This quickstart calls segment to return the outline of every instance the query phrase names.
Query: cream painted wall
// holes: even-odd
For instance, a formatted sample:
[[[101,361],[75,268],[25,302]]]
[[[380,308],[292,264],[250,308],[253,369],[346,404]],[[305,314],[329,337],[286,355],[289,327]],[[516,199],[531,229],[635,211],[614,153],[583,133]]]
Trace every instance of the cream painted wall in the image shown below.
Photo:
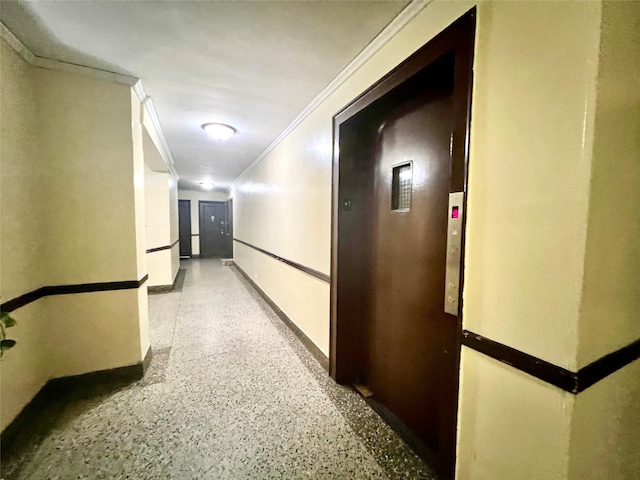
[[[169,175],[168,183],[169,185],[169,219],[171,244],[179,239],[179,230],[178,207],[178,190],[177,179],[173,175]],[[176,244],[171,250],[171,265],[172,279],[175,279],[180,266],[179,244]]]
[[[568,472],[570,433],[570,422],[575,396],[536,379],[507,365],[464,347],[461,359],[460,396],[461,402],[458,420],[458,460],[456,478],[474,480],[486,479],[549,480],[567,479]]]
[[[640,338],[640,320],[638,310],[640,303],[640,175],[640,33],[640,2],[604,2],[602,14],[602,27],[595,113],[593,155],[584,276],[578,335],[578,367],[583,366]],[[578,395],[571,427],[571,442],[569,479],[637,479],[640,466],[640,362],[636,361]]]
[[[179,200],[190,200],[191,216],[192,246],[192,255],[199,255],[200,251],[199,238],[199,210],[198,201],[227,201],[226,193],[213,191],[212,192],[178,189],[178,196]]]
[[[46,197],[44,189],[46,184],[43,172],[29,160],[40,156],[39,143],[33,141],[33,135],[37,132],[38,121],[33,78],[29,75],[30,69],[4,40],[0,40],[1,81],[0,138],[0,193],[1,232],[0,243],[2,248],[0,267],[1,297],[5,301],[23,293],[43,286],[42,279],[35,275],[24,275],[23,272],[35,272],[39,270],[44,246],[43,231],[41,218]]]
[[[133,191],[133,196],[134,200],[133,204],[136,261],[137,272],[136,277],[138,279],[145,275],[147,271],[145,252],[146,246],[145,216],[146,216],[144,179],[145,179],[144,131],[142,124],[142,113],[143,109],[140,102],[132,89],[129,89],[130,107],[130,114],[132,149]],[[126,189],[130,188],[131,180],[127,177],[121,186]],[[144,328],[148,330],[148,321]]]
[[[146,312],[148,302],[145,286],[139,289],[110,291],[45,297],[37,302],[43,302],[43,307],[50,325],[46,342],[48,359],[52,365],[49,378],[55,378],[76,375],[140,363],[149,347],[149,337],[148,328],[141,331],[139,317]],[[78,324],[81,320],[89,323],[79,328]]]
[[[571,423],[571,445],[568,479],[573,480],[583,479],[622,480],[637,480],[640,469],[640,362],[636,362],[620,370],[579,394],[575,400],[575,408]]]
[[[143,139],[145,171],[146,238],[146,250],[172,244],[179,239],[178,224],[177,180],[169,170],[165,159],[160,150],[159,136],[153,124],[143,108]],[[179,268],[179,245],[175,244],[171,250],[164,250],[147,254],[146,259],[149,276],[149,286],[163,286],[172,285]]]
[[[173,251],[176,248],[147,253],[147,260],[149,279],[147,283],[147,287],[160,286],[168,286],[173,284],[174,277],[172,269],[173,265]]]
[[[587,241],[588,228],[600,231],[599,222],[593,215],[592,174],[597,173],[598,137],[594,139],[600,42],[601,2],[478,2],[473,106],[472,110],[463,327],[574,371],[581,365],[578,334],[584,302],[583,275],[591,238]],[[234,236],[281,256],[327,273],[330,267],[331,164],[332,116],[477,2],[433,1],[327,98],[261,161],[245,172],[229,192],[234,201]],[[457,472],[460,479],[532,478],[559,479],[569,476],[569,455],[586,447],[575,444],[570,425],[576,397],[466,348],[462,349]],[[235,260],[326,354],[329,335],[329,285],[310,284],[306,275],[250,248],[235,245]],[[617,152],[638,152],[632,130],[637,124],[637,98],[627,95],[619,101],[628,106]],[[626,299],[616,314],[622,331],[601,352],[634,337],[638,322],[627,330]],[[620,290],[628,300],[637,299],[637,269],[633,259],[619,279],[634,281]],[[637,61],[624,59],[638,51],[626,44],[617,58],[627,62],[623,80],[631,79]],[[634,172],[630,181],[613,169],[618,184],[626,181],[623,191],[638,190]],[[618,223],[617,228],[626,232],[620,245],[633,250],[626,240],[637,239],[635,230]],[[630,438],[627,432],[616,437],[627,443],[621,449],[628,455]],[[615,38],[638,35],[625,29]],[[603,251],[609,240],[593,241]],[[607,261],[600,255],[599,268]],[[613,31],[618,21],[611,17]]]
[[[22,410],[27,403],[32,399],[51,377],[49,361],[47,355],[48,329],[42,327],[42,323],[46,316],[46,311],[41,302],[34,302],[11,314],[17,320],[17,325],[8,330],[8,337],[17,341],[16,346],[4,354],[0,363],[0,396],[1,400],[0,417],[0,429],[3,430]]]
[[[171,184],[175,185],[170,173],[164,172],[155,172],[145,165],[145,195],[146,217],[146,250],[171,245],[177,238],[177,233],[171,231],[173,226],[171,217],[173,209],[171,202]],[[176,271],[174,263],[174,253],[180,253],[177,243],[172,249],[157,251],[146,254],[147,267],[149,276],[148,286],[172,285]],[[177,199],[174,199],[177,207]]]
[[[640,204],[640,152],[638,79],[640,74],[638,23],[640,19],[640,4],[591,2],[544,5],[507,3],[483,4],[479,10],[479,27],[477,35],[468,208],[464,327],[574,371],[640,338],[637,308],[640,291],[640,217],[633,206]],[[473,386],[495,384],[497,376],[489,373],[487,365],[495,362],[463,348],[459,413],[458,473],[460,478],[510,478],[491,457],[491,448],[528,448],[535,457],[546,459],[533,468],[523,468],[519,478],[574,478],[635,479],[640,445],[637,434],[640,396],[635,363],[574,397],[550,386],[548,395],[563,404],[563,421],[551,429],[546,420],[558,415],[552,405],[529,425],[517,424],[512,412],[521,410],[521,403],[509,408],[499,391],[483,399]],[[569,461],[552,473],[543,469],[555,463],[544,446],[561,436],[569,448],[558,451]],[[496,426],[512,424],[509,435],[498,435]],[[513,455],[513,467],[524,466],[526,458]],[[474,430],[474,419],[494,427]],[[537,446],[526,445],[532,437],[538,439]],[[503,382],[512,393],[514,381]],[[535,43],[535,32],[544,32]],[[526,97],[517,90],[526,87]]]
[[[0,194],[2,239],[1,248],[2,300],[7,301],[41,286],[136,280],[146,273],[144,253],[144,172],[139,104],[133,101],[130,88],[89,77],[28,66],[2,41],[2,68],[0,72],[2,88],[2,169]],[[138,289],[45,297],[13,312],[20,325],[11,330],[19,344],[2,359],[2,404],[1,427],[5,428],[48,379],[135,364],[141,361],[149,346],[146,285]]]
[[[0,41],[0,301],[1,303],[43,286],[43,281],[39,272],[44,250],[45,238],[41,222],[45,194],[43,172],[33,164],[32,159],[40,157],[39,143],[32,140],[37,128],[37,118],[34,83],[29,68],[4,40]],[[9,337],[18,341],[17,346],[5,354],[0,362],[0,387],[2,407],[0,411],[0,428],[4,428],[34,396],[48,379],[48,366],[41,348],[47,337],[41,323],[43,315],[41,303],[35,302],[14,313],[18,325],[8,330]]]
[[[146,260],[146,243],[145,220],[146,214],[144,180],[144,130],[142,124],[142,105],[132,89],[130,89],[130,103],[132,150],[133,178],[134,201],[132,206],[134,211],[135,227],[134,232],[136,257],[137,279],[141,279],[146,273],[147,269]],[[148,310],[147,286],[143,285],[134,292],[137,299],[137,304],[131,303],[131,313],[128,319],[129,312],[124,312],[124,321],[132,322],[137,318],[138,336],[133,336],[130,340],[138,340],[139,361],[144,359],[147,353],[151,349]],[[131,180],[125,176],[122,180],[124,188],[130,188]],[[125,330],[123,329],[117,334],[122,335]],[[107,311],[103,308],[101,314]]]
[[[640,184],[640,2],[605,2],[603,12],[595,118],[592,166],[584,280],[581,300],[578,339],[578,368],[585,365],[640,338]]]
[[[144,163],[140,117],[140,105],[129,87],[70,73],[35,68],[37,111],[41,118],[39,138],[42,150],[40,168],[44,168],[48,187],[43,225],[47,232],[47,241],[45,250],[47,270],[46,284],[51,285],[131,280],[138,280],[146,273],[144,228]],[[120,304],[119,319],[132,325],[130,330],[119,328],[105,329],[105,325],[114,324],[113,313],[105,308],[106,302],[84,307],[86,294],[62,296],[55,299],[57,312],[75,312],[75,316],[49,313],[49,328],[58,335],[76,338],[78,322],[82,322],[81,334],[89,336],[91,331],[100,339],[104,358],[120,358],[120,366],[139,362],[149,346],[148,320],[137,301]],[[97,362],[80,361],[88,352],[85,343],[69,343],[55,351],[60,359],[54,365],[74,359],[75,367],[67,366],[63,374],[72,371],[76,374],[113,367],[112,363],[101,364],[99,352],[92,352]],[[130,295],[146,295],[145,285]],[[105,292],[104,296],[119,297],[119,292]],[[56,370],[51,376],[60,376]]]
[[[150,165],[156,171],[169,171],[169,167],[172,163],[171,159],[167,156],[167,153],[163,147],[163,143],[159,132],[147,109],[142,108],[141,115],[142,123],[144,127],[145,137],[145,150],[148,146],[146,141],[150,141],[155,147],[154,151],[156,152],[158,158],[154,158]]]
[[[267,295],[291,318],[295,318],[297,326],[310,338],[325,340],[316,342],[319,349],[328,357],[329,351],[328,336],[324,335],[325,322],[329,314],[329,290],[326,282],[309,275],[298,275],[298,271],[279,261],[267,256],[267,262],[253,254],[254,250],[238,242],[234,242],[234,261],[259,285],[266,284],[274,286]],[[305,296],[301,298],[291,293],[291,287],[296,284],[296,290],[305,291]],[[304,304],[304,308],[299,307]]]
[[[42,162],[45,178],[50,190],[41,222],[48,235],[45,252],[47,258],[46,285],[70,284],[138,279],[139,270],[146,270],[145,264],[139,265],[135,233],[136,223],[134,204],[134,172],[132,145],[131,93],[129,87],[95,80],[88,77],[57,71],[34,68],[39,121],[39,137],[42,147]],[[138,177],[139,186],[144,187],[143,178]]]
[[[146,285],[143,285],[135,291],[135,297],[137,300],[137,311],[133,311],[137,316],[139,331],[138,330],[139,342],[139,355],[135,363],[140,363],[146,358],[147,354],[151,352],[151,339],[149,315],[149,308],[148,291]],[[126,365],[129,363],[123,363],[120,359],[121,365]],[[128,321],[132,322],[133,318],[129,318]],[[125,316],[125,321],[127,320]]]
[[[637,402],[640,397],[640,361],[631,364],[577,395],[570,394],[527,375],[470,349],[463,348],[462,361],[465,367],[461,372],[460,385],[460,399],[470,399],[459,409],[459,437],[457,479],[504,479],[533,480],[572,479],[625,480],[635,479],[640,468],[640,409]]]
[[[479,7],[476,43],[470,158],[464,297],[464,328],[571,370],[576,369],[578,311],[581,293],[587,214],[600,23],[600,4],[596,2],[486,2]]]
[[[171,240],[169,225],[169,174],[162,172],[153,172],[145,163],[145,197],[146,219],[146,248],[149,249],[169,244]]]

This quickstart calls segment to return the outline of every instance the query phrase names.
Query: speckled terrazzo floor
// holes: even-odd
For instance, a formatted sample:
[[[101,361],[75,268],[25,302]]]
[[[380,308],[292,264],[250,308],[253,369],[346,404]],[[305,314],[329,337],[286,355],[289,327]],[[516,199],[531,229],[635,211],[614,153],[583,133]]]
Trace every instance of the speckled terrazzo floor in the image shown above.
[[[321,366],[234,267],[222,266],[219,259],[184,261],[185,281],[180,291],[150,296],[151,341],[154,354],[150,369],[142,380],[113,390],[54,402],[45,408],[41,428],[2,462],[4,479],[303,479],[436,479],[433,473],[354,391],[335,384]]]

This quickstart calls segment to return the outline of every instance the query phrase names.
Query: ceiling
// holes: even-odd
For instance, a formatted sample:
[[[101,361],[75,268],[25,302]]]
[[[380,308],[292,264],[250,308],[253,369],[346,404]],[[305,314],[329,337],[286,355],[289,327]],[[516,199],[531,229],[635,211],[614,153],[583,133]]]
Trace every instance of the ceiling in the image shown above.
[[[0,21],[36,56],[97,68],[140,78],[148,95],[152,97],[180,178],[180,187],[198,189],[201,181],[214,181],[217,190],[224,191],[276,138],[298,115],[393,19],[410,2],[406,1],[184,1],[2,1],[0,5]],[[200,125],[209,122],[221,122],[235,126],[238,134],[224,142],[216,142],[206,135]]]

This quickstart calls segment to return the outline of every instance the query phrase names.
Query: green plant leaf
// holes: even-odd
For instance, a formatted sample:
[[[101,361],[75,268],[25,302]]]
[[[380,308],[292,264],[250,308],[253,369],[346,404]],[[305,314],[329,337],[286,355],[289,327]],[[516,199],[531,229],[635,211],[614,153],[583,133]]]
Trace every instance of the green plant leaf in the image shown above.
[[[9,339],[4,339],[0,341],[0,351],[4,351],[9,349],[15,346],[16,342],[15,340]]]
[[[2,318],[1,319],[4,324],[5,327],[7,328],[15,326],[17,323],[10,315],[5,313],[6,314],[2,314]]]

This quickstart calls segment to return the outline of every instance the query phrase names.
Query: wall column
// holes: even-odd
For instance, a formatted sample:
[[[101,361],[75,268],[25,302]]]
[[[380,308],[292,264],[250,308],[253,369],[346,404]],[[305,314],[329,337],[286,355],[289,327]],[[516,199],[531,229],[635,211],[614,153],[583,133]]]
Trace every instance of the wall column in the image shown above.
[[[144,227],[144,165],[140,119],[140,104],[129,86],[84,75],[33,67],[27,64],[2,40],[2,180],[0,193],[2,209],[1,281],[3,309],[12,311],[19,324],[9,331],[18,344],[2,358],[2,430],[8,425],[49,379],[141,364],[149,350]]]
[[[179,264],[179,250],[177,226],[177,184],[171,173],[153,171],[146,163],[145,168],[145,197],[146,219],[146,261],[149,274],[149,288],[160,290],[170,289],[178,272]],[[145,149],[145,158],[149,151]]]

